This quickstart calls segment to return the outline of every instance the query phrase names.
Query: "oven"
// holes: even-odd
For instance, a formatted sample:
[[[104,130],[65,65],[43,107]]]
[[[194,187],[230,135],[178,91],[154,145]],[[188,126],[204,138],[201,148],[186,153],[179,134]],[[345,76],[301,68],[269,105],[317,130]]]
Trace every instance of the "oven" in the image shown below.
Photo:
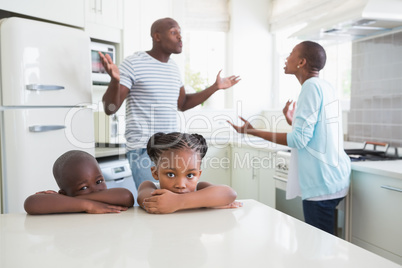
[[[98,163],[105,181],[107,188],[114,188],[118,187],[121,188],[125,188],[131,191],[134,197],[135,202],[134,206],[138,206],[136,199],[137,199],[137,190],[132,175],[131,169],[128,160],[125,158],[120,158],[117,156],[109,156],[111,157],[97,158]]]
[[[290,159],[291,154],[289,149],[286,151],[278,151],[276,155],[275,164],[274,176],[275,186],[275,208],[280,211],[284,213],[300,220],[304,221],[302,202],[301,196],[290,200],[286,199],[286,190]]]
[[[301,197],[297,197],[293,199],[287,200],[286,197],[286,190],[289,168],[291,152],[288,150],[286,151],[281,151],[277,152],[275,160],[274,180],[275,182],[275,208],[280,211],[304,222],[302,201]],[[348,212],[346,211],[349,200],[348,196],[344,199],[343,199],[337,207],[336,215],[336,219],[335,228],[336,226],[335,234],[339,237],[345,239],[348,235],[347,218]]]

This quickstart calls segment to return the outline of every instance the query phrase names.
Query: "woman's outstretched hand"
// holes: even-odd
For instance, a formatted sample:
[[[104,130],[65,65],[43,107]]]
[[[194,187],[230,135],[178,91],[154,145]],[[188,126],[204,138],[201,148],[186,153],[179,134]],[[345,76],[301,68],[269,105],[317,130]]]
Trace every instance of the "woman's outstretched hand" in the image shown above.
[[[283,113],[285,117],[288,124],[291,125],[292,125],[296,102],[294,102],[293,101],[294,100],[288,100],[283,109]],[[289,109],[289,108],[292,103],[292,101],[293,102],[293,105],[292,109]]]
[[[238,133],[242,133],[246,134],[249,133],[254,130],[254,128],[247,120],[240,116],[238,117],[245,123],[241,126],[238,126],[233,124],[232,122],[228,121],[227,121]]]

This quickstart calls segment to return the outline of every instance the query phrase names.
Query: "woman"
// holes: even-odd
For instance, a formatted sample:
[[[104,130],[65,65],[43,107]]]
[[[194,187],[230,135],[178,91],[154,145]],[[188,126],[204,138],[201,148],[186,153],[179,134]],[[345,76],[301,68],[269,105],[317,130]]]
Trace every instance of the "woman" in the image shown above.
[[[279,144],[286,145],[292,148],[292,154],[287,189],[287,198],[291,199],[299,195],[303,198],[303,209],[305,222],[334,235],[335,208],[343,198],[347,195],[350,181],[350,159],[345,153],[343,147],[343,137],[340,106],[335,91],[330,84],[319,78],[319,71],[324,67],[326,60],[326,53],[322,46],[314,42],[306,41],[295,46],[287,60],[284,68],[285,74],[294,74],[302,86],[297,105],[293,104],[293,109],[288,109],[293,101],[288,101],[283,111],[288,123],[292,125],[292,131],[288,133],[280,133],[270,132],[254,129],[248,121],[240,117],[244,124],[243,126],[237,126],[229,122],[237,132],[251,134]]]

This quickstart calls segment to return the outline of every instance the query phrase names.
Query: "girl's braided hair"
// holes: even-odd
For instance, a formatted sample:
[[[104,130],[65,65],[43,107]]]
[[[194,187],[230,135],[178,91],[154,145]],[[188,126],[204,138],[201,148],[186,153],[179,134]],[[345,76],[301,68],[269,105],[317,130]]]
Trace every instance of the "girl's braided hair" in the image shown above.
[[[202,135],[196,134],[181,133],[179,132],[165,133],[159,132],[152,135],[147,144],[147,152],[151,160],[156,164],[162,153],[169,150],[188,149],[194,150],[195,152],[199,153],[201,159],[204,157],[207,151],[208,147],[205,139]]]

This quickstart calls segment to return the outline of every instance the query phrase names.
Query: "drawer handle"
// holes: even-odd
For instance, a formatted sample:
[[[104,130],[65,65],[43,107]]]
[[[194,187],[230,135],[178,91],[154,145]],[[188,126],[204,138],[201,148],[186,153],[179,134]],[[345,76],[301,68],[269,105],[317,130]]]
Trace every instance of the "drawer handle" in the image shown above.
[[[386,154],[388,150],[389,146],[389,144],[388,143],[374,142],[368,141],[364,143],[363,150],[367,147],[365,146],[369,144],[372,145],[373,145],[373,148],[375,151],[377,146],[382,146],[386,148],[384,150],[385,154]]]
[[[274,176],[273,179],[287,183],[287,179],[277,176]]]
[[[36,125],[34,126],[30,126],[29,129],[30,132],[42,132],[58,130],[66,128],[66,126],[62,125]]]
[[[385,185],[381,185],[381,188],[394,191],[398,192],[402,192],[402,189],[390,186]]]
[[[45,85],[33,84],[29,84],[31,85],[27,85],[26,88],[27,90],[36,91],[48,91],[57,90],[61,90],[66,89],[62,86],[52,85]]]

